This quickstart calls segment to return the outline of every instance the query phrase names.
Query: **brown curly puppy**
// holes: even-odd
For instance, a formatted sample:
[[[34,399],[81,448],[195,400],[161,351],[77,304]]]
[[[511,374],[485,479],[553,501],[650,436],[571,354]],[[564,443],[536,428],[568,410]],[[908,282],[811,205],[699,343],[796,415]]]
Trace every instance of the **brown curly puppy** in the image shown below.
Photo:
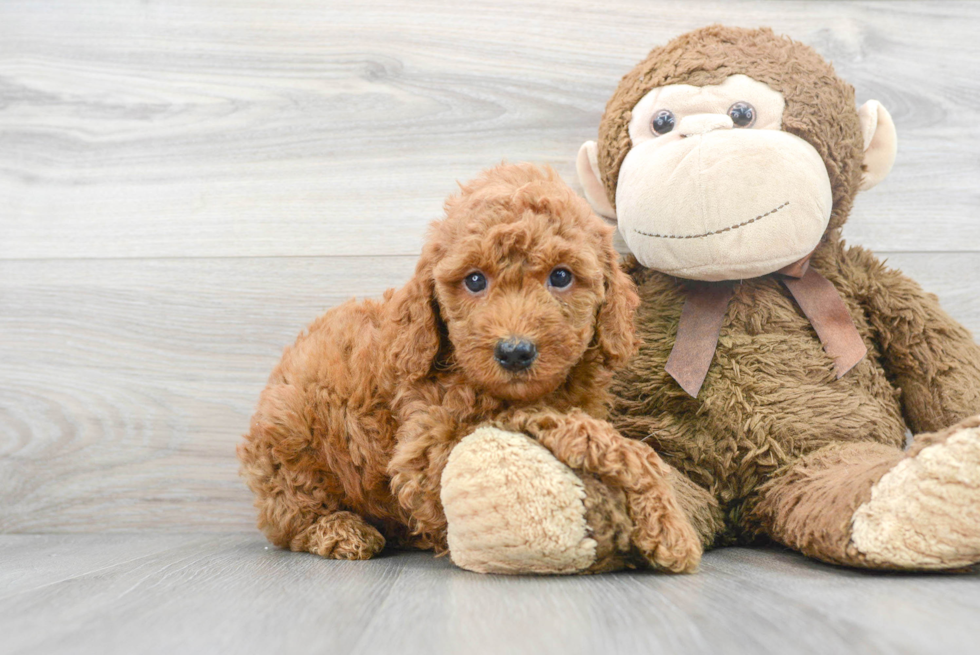
[[[413,278],[402,289],[386,291],[382,301],[348,302],[322,315],[285,353],[262,394],[248,434],[238,450],[244,476],[256,496],[260,527],[274,544],[333,558],[367,559],[383,548],[386,538],[401,546],[446,549],[446,522],[440,502],[439,481],[451,449],[481,423],[528,430],[566,464],[657,500],[656,488],[665,488],[648,447],[619,437],[604,421],[609,378],[635,351],[633,313],[638,301],[632,283],[619,267],[610,229],[551,170],[525,165],[502,165],[484,174],[446,202],[446,219],[433,224]],[[647,534],[662,542],[663,525],[641,525],[658,519],[661,503],[635,517],[639,546]],[[605,462],[598,448],[607,448],[617,463]],[[650,502],[631,502],[632,513]],[[625,460],[633,470],[616,469]]]

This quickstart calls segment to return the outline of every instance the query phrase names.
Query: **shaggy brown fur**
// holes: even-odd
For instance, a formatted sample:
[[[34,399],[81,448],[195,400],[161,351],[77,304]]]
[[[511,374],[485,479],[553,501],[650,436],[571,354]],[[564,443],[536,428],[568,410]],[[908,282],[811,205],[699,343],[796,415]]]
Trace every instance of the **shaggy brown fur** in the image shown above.
[[[807,47],[766,31],[713,27],[689,33],[654,51],[625,78],[610,101],[600,129],[599,162],[610,199],[614,199],[618,169],[630,146],[626,130],[631,106],[653,87],[669,83],[714,84],[733,74],[745,74],[785,94],[784,129],[810,142],[821,153],[833,183],[834,207],[830,227],[810,263],[838,289],[869,351],[864,360],[840,380],[812,327],[783,285],[771,275],[736,283],[711,367],[698,399],[690,397],[664,372],[685,297],[678,279],[631,264],[642,302],[637,319],[642,344],[639,353],[614,381],[613,423],[627,436],[648,442],[676,470],[695,484],[674,483],[674,493],[707,544],[766,535],[821,559],[859,566],[870,565],[848,548],[851,514],[866,498],[872,485],[903,456],[906,427],[917,433],[941,430],[980,411],[980,350],[967,331],[942,311],[933,296],[859,247],[846,248],[838,235],[858,188],[862,163],[861,136],[851,87],[836,77],[831,67]],[[943,436],[919,434],[910,454]]]
[[[445,220],[433,224],[413,279],[398,291],[387,291],[382,301],[349,302],[324,314],[288,349],[271,376],[239,452],[244,477],[256,495],[260,527],[274,544],[336,558],[363,559],[377,553],[388,539],[402,546],[445,549],[446,522],[440,502],[439,481],[448,456],[458,441],[485,422],[516,430],[530,422],[539,428],[533,433],[567,465],[621,485],[629,498],[639,490],[663,501],[654,509],[633,498],[638,548],[650,547],[650,534],[695,546],[674,550],[698,558],[695,535],[658,474],[663,464],[642,445],[623,439],[604,422],[611,374],[636,350],[633,313],[638,300],[631,282],[619,267],[610,229],[552,171],[519,165],[497,167],[463,188],[461,195],[447,200]],[[518,335],[536,342],[539,356],[529,369],[514,374],[503,369],[493,357],[497,340]],[[547,286],[550,272],[560,265],[574,273],[574,283],[564,290]],[[487,275],[487,289],[475,295],[464,286],[464,278],[477,269]],[[653,552],[650,556],[665,567],[691,568],[691,561],[664,561]],[[634,453],[629,474],[615,469],[626,451]],[[593,449],[598,442],[581,436],[586,427],[601,435],[604,452]]]

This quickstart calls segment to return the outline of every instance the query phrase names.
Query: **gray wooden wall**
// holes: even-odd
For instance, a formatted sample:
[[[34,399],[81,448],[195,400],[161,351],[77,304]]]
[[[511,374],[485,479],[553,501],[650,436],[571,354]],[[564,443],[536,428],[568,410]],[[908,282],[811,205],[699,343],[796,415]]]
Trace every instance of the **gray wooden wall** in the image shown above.
[[[690,2],[514,0],[463,2],[351,2],[331,1],[152,2],[3,0],[0,4],[0,532],[174,530],[235,531],[252,528],[251,499],[238,479],[234,450],[267,375],[282,349],[314,315],[352,295],[371,296],[408,278],[425,230],[456,183],[501,160],[550,162],[576,187],[573,162],[579,143],[594,136],[604,104],[619,78],[654,45],[704,24],[767,25],[818,48],[856,88],[859,102],[875,97],[891,110],[901,138],[897,166],[884,184],[860,197],[846,233],[850,242],[866,244],[936,292],[953,315],[980,333],[980,5],[964,2]]]

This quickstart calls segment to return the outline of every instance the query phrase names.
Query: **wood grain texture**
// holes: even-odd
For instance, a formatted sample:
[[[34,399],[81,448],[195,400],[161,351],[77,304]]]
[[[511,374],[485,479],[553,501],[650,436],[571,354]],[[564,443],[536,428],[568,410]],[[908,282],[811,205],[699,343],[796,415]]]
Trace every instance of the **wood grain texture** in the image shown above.
[[[0,532],[80,532],[189,529],[211,531],[243,530],[253,526],[251,499],[238,477],[234,448],[246,428],[260,390],[285,345],[316,315],[351,296],[374,296],[409,279],[415,257],[267,258],[0,261],[0,490]],[[980,258],[972,253],[951,254],[893,254],[888,261],[921,280],[926,289],[940,292],[948,311],[980,335],[980,303],[975,302]]]
[[[643,572],[577,577],[518,577],[473,575],[427,553],[397,554],[366,562],[340,562],[268,548],[257,536],[149,535],[0,536],[4,557],[0,565],[0,653],[241,653],[287,652],[440,654],[529,653],[548,655],[667,653],[781,654],[786,653],[975,653],[979,570],[957,575],[889,575],[863,573],[826,566],[782,550],[730,548],[707,554],[697,575],[673,576]]]
[[[217,530],[249,528],[253,523],[250,498],[239,479],[234,451],[268,375],[283,349],[318,313],[353,296],[374,296],[411,275],[415,258],[311,258],[2,261],[0,266],[0,421],[0,531],[92,531],[149,528],[168,530],[174,525]]]
[[[980,67],[980,5],[968,2],[687,2],[681,12],[675,2],[526,0],[466,2],[323,2],[319,0],[140,3],[105,0],[8,0],[0,5],[0,206],[4,209],[0,258],[406,255],[418,253],[424,224],[436,217],[453,184],[502,159],[550,162],[573,181],[573,158],[581,142],[595,136],[603,105],[620,77],[653,46],[689,29],[713,22],[770,26],[818,48],[857,89],[858,99],[877,98],[890,108],[900,135],[899,161],[890,179],[861,198],[848,231],[852,239],[878,250],[980,251],[980,89],[975,76]]]

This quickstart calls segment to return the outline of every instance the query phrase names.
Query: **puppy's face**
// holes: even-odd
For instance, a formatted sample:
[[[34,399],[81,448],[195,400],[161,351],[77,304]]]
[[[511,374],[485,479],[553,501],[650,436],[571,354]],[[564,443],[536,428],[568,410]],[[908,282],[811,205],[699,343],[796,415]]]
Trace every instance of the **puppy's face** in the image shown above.
[[[454,354],[454,359],[471,383],[498,397],[520,401],[532,401],[557,389],[594,341],[597,316],[606,296],[605,282],[607,229],[577,198],[562,195],[560,203],[554,196],[554,181],[502,189],[488,197],[466,196],[448,208],[448,218],[442,226],[442,255],[433,267],[434,291]]]

